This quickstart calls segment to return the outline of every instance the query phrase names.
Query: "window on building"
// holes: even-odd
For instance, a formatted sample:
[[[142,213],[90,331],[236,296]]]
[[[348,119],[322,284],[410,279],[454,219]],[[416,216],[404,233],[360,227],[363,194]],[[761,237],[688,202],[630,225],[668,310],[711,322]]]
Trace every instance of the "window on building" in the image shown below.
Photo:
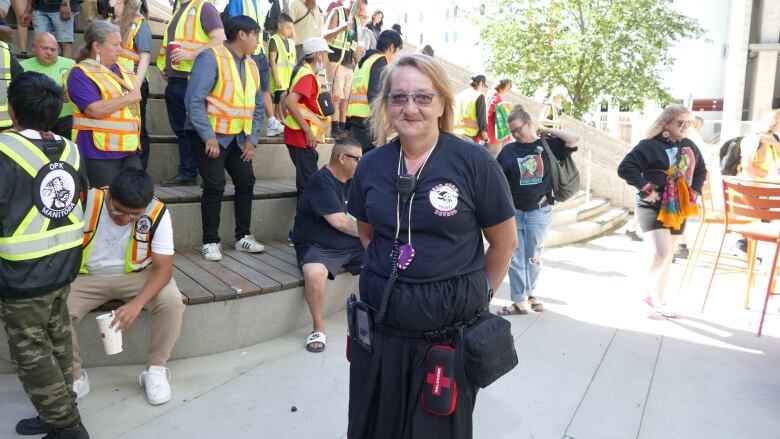
[[[421,10],[419,17],[421,24],[423,21],[423,13]]]
[[[445,11],[445,19],[449,19],[450,17],[450,12],[449,8],[446,8]]]
[[[408,22],[408,13],[405,12],[404,15],[404,23],[407,24]]]
[[[457,18],[458,16],[458,6],[454,6],[453,15],[454,18]]]
[[[419,40],[419,44],[422,45],[423,43],[423,35],[421,32]]]
[[[458,38],[458,33],[457,31],[453,31],[453,42],[457,42]]]
[[[479,11],[480,15],[484,16],[485,14],[485,5],[483,2],[479,7]]]
[[[445,32],[444,37],[444,41],[445,43],[449,42],[449,32]]]

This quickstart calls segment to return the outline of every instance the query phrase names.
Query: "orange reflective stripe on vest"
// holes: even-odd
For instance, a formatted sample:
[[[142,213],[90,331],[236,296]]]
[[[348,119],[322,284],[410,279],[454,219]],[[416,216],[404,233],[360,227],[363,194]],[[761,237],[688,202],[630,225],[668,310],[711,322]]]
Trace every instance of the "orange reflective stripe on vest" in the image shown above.
[[[243,132],[247,135],[251,134],[256,95],[260,85],[259,71],[255,62],[249,58],[243,58],[244,76],[243,85],[235,58],[228,48],[224,46],[212,48],[217,64],[217,79],[211,92],[206,98],[206,108],[209,121],[215,133],[231,135]]]
[[[78,108],[74,108],[72,138],[77,138],[79,131],[91,131],[95,148],[102,151],[131,152],[138,150],[140,146],[140,118],[139,103],[122,108],[105,117],[96,119],[90,117]],[[110,100],[124,96],[128,90],[134,89],[135,85],[134,75],[126,71],[120,66],[121,77],[117,76],[114,72],[92,60],[85,60],[73,67],[81,69],[88,78],[93,81],[100,91],[102,100]]]
[[[151,244],[155,230],[165,211],[165,204],[154,197],[143,214],[133,225],[125,257],[125,272],[129,273],[142,270],[150,264],[152,255]],[[108,187],[90,189],[87,198],[84,226],[84,238],[82,244],[83,251],[80,269],[80,274],[89,274],[86,265],[92,250],[94,237],[98,227],[106,195],[109,189]]]

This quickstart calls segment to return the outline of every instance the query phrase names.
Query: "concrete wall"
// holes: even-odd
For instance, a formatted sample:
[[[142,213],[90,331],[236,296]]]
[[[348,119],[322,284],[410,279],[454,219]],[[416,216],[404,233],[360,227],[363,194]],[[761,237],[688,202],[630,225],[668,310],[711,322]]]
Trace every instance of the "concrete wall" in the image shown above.
[[[303,286],[297,288],[240,299],[186,306],[181,334],[172,353],[172,360],[202,356],[246,347],[272,339],[311,324],[311,317],[303,295]],[[123,333],[124,352],[113,356],[104,355],[95,319],[98,313],[92,312],[76,328],[84,367],[113,366],[117,365],[144,364],[151,326],[149,312],[142,312],[131,329]],[[346,273],[327,283],[324,306],[324,315],[329,316],[343,311],[347,296],[358,291],[358,277]],[[8,355],[7,337],[0,337],[0,373],[14,373]],[[343,337],[341,333],[330,333],[330,337]],[[300,349],[304,349],[303,338]]]

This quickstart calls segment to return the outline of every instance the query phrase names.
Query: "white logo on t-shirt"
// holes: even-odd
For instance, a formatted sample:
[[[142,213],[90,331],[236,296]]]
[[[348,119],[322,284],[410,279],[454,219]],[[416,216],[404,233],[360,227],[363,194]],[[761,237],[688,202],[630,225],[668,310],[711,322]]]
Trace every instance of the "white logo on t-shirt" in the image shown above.
[[[448,217],[457,214],[456,208],[458,203],[458,197],[459,189],[454,184],[448,183],[444,183],[434,186],[429,193],[429,200],[431,204],[435,209],[434,213],[439,216]]]

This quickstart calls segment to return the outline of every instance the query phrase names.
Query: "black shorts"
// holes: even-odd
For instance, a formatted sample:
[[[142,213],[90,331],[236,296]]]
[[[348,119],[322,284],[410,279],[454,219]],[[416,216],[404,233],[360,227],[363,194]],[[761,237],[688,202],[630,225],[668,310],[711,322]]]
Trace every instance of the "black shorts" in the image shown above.
[[[642,232],[646,232],[654,230],[664,229],[668,229],[672,235],[682,235],[684,232],[686,221],[684,221],[679,229],[675,229],[664,226],[657,218],[659,212],[660,211],[652,207],[642,206],[636,206],[634,214],[638,221]]]
[[[277,90],[273,93],[272,97],[272,101],[274,104],[278,104],[280,103],[282,94],[287,90]]]
[[[359,274],[363,263],[364,249],[348,250],[329,250],[313,245],[299,243],[295,243],[295,247],[298,263],[301,268],[304,264],[311,263],[318,263],[324,265],[328,271],[328,278],[333,281],[342,267],[354,275]]]

